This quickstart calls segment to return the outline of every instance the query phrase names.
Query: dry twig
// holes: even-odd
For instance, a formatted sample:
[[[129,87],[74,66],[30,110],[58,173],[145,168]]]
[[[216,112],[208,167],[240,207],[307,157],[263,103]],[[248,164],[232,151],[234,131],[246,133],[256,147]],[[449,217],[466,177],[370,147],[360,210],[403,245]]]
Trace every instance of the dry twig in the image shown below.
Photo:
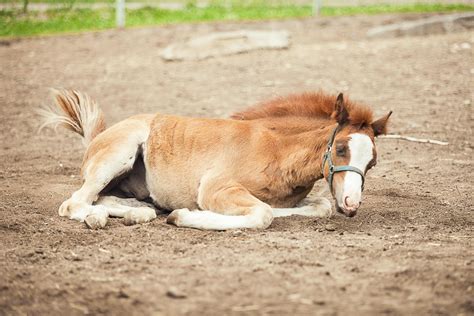
[[[399,139],[413,142],[426,143],[434,144],[439,145],[445,146],[449,144],[448,142],[438,141],[439,140],[425,139],[421,139],[413,137],[407,136],[397,135],[394,134],[390,135],[382,135],[378,136],[378,138],[395,139]]]

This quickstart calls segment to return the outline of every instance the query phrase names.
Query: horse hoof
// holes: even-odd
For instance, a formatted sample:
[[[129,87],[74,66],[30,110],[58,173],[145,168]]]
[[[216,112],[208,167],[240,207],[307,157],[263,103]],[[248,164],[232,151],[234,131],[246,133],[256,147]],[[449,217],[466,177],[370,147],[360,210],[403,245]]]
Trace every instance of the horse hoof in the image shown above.
[[[86,217],[84,221],[87,227],[94,230],[97,229],[103,228],[105,227],[107,223],[107,219],[106,217],[94,214],[91,214]]]
[[[187,209],[177,209],[172,212],[171,212],[167,218],[166,223],[171,224],[176,226],[180,226],[180,217],[184,216],[184,213],[191,212]]]
[[[69,217],[71,213],[71,209],[70,207],[71,205],[70,200],[67,200],[63,202],[59,208],[58,211],[59,216],[65,217],[65,216]]]
[[[124,217],[124,225],[129,226],[142,223],[149,222],[154,219],[156,218],[156,212],[154,209],[146,207],[142,207],[135,210],[131,210],[126,213]]]

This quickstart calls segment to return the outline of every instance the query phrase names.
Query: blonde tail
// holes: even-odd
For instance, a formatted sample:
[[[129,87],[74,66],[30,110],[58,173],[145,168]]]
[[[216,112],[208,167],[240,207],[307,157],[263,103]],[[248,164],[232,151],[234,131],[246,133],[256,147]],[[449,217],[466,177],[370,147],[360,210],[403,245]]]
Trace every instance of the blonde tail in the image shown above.
[[[86,94],[75,90],[61,89],[52,89],[55,101],[55,105],[49,106],[39,110],[39,114],[43,117],[44,121],[40,128],[40,130],[46,126],[52,125],[55,130],[58,126],[62,126],[72,131],[77,133],[83,137],[83,144],[86,146],[100,133],[106,129],[103,113],[97,104]]]

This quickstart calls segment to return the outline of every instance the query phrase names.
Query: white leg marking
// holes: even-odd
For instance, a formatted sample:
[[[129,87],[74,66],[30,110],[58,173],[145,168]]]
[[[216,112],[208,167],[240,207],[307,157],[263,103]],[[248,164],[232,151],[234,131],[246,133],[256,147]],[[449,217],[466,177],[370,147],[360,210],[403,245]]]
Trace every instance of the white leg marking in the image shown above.
[[[100,228],[106,225],[109,214],[109,208],[103,205],[91,205],[99,198],[99,194],[104,187],[119,174],[124,171],[131,169],[134,163],[138,146],[140,142],[147,138],[141,133],[131,133],[127,140],[122,140],[118,143],[106,148],[108,154],[105,158],[101,156],[93,157],[87,161],[87,166],[85,167],[84,176],[85,181],[81,188],[72,194],[71,198],[62,203],[58,212],[60,216],[67,216],[71,218],[85,223],[91,228]],[[138,211],[147,215],[142,216],[131,216],[130,219],[140,221],[149,220],[152,212],[140,210]],[[114,215],[116,213],[125,216],[124,211],[116,207],[109,207]],[[127,211],[132,210],[129,207]]]
[[[244,228],[250,228],[263,229],[269,226],[273,220],[273,216],[270,207],[258,206],[254,206],[248,215],[225,215],[209,211],[191,211],[188,209],[182,209],[174,210],[168,217],[167,222],[175,225],[179,227],[186,227],[210,230],[222,230]]]
[[[59,214],[62,216],[67,216],[71,219],[76,220],[81,222],[85,222],[88,227],[94,229],[101,228],[105,227],[109,215],[107,209],[102,206],[96,206],[87,204],[89,203],[75,201],[72,197],[64,202],[62,204],[59,209]]]
[[[94,206],[90,205],[84,203],[83,205],[81,202],[81,206],[73,211],[68,218],[82,222],[84,221],[87,216],[93,213]]]
[[[143,207],[139,208],[135,208],[131,209],[125,214],[124,219],[124,224],[128,226],[129,225],[133,225],[148,222],[156,218],[156,214],[155,210],[147,207]]]
[[[103,207],[101,206],[92,206],[92,211],[89,215],[88,214],[84,220],[84,221],[89,228],[94,229],[103,228],[107,224],[107,220],[109,215],[108,211]]]
[[[132,225],[140,223],[148,222],[156,218],[156,212],[154,208],[149,204],[145,202],[142,202],[132,198],[128,199],[124,199],[112,196],[101,196],[95,205],[106,207],[110,216],[123,217],[125,225]]]
[[[282,217],[294,215],[310,216],[314,217],[318,217],[323,218],[332,216],[332,206],[329,200],[325,198],[319,197],[321,198],[316,198],[312,200],[310,205],[305,205],[293,208],[273,208],[273,217]]]

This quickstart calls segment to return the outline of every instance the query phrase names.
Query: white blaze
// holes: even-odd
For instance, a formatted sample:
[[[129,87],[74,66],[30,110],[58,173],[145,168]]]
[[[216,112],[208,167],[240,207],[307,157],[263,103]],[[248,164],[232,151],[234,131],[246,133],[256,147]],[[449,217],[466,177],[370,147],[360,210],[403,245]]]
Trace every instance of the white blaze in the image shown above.
[[[358,168],[364,173],[368,164],[373,158],[373,144],[369,136],[359,133],[349,134],[350,139],[348,143],[350,154],[350,160],[349,165]],[[345,172],[344,183],[341,204],[344,203],[344,200],[347,196],[347,206],[352,207],[358,207],[362,197],[361,192],[362,182],[362,178],[357,172]]]

